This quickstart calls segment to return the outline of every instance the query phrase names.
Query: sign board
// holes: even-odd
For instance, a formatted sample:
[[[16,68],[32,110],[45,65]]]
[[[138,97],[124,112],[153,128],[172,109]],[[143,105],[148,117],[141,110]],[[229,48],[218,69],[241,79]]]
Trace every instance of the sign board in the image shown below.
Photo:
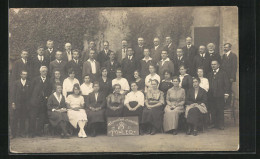
[[[132,117],[109,117],[107,120],[107,135],[110,136],[134,136],[139,135],[139,126],[138,117],[136,116]]]

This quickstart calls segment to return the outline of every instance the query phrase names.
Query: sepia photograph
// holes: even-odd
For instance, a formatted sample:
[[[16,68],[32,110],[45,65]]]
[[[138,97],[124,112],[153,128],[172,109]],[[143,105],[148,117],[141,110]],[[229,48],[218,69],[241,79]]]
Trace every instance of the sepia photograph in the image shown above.
[[[9,152],[13,154],[54,153],[146,152],[165,152],[238,151],[240,147],[239,134],[239,25],[238,6],[195,6],[193,7],[118,7],[84,8],[9,8],[8,26],[9,34],[8,119]]]

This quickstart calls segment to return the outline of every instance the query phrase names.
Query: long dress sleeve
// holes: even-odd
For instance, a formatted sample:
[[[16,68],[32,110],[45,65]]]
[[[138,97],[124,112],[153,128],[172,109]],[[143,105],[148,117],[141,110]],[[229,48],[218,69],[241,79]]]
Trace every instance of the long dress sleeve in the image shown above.
[[[181,96],[178,102],[177,101],[177,106],[183,106],[185,103],[185,90],[183,89],[181,89]]]
[[[144,106],[144,94],[142,92],[138,92],[138,96],[137,100],[139,105]]]

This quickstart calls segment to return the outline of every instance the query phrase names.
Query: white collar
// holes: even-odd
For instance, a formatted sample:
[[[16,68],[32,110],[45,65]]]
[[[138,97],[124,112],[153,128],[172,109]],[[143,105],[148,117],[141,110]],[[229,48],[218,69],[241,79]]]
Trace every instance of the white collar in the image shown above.
[[[184,74],[186,75],[179,75],[179,77],[184,77],[189,74]]]
[[[214,50],[210,51],[207,51],[211,54],[215,53],[214,52]]]
[[[139,47],[143,47],[143,45],[138,45]]]
[[[62,94],[60,94],[60,97],[58,97],[56,92],[53,93],[58,102],[60,103],[62,99]]]
[[[57,59],[55,60],[59,63],[60,62],[61,64],[62,60],[57,60]]]
[[[42,56],[43,58],[44,60],[44,56],[42,55],[43,56],[37,55],[39,60],[40,60]]]
[[[73,58],[74,61],[77,62],[75,61],[79,62],[80,61]]]
[[[226,53],[225,53],[228,57],[231,52],[231,50],[229,51]]]
[[[141,60],[145,61],[149,61],[153,59],[150,57],[147,59],[149,60],[145,59],[145,57]]]
[[[67,55],[68,53],[71,54],[71,49],[70,51],[66,51]]]
[[[44,82],[46,79],[46,77],[43,77],[41,75],[42,82],[43,80],[43,78],[44,78]]]
[[[168,57],[164,60],[163,59],[160,61],[164,62],[166,61],[170,61],[170,59]]]
[[[218,73],[219,69],[220,68],[216,69],[216,73]]]
[[[21,83],[24,84],[26,83],[26,78],[24,81],[21,77]]]
[[[180,57],[182,60],[183,56],[178,57],[177,55],[178,60]]]
[[[166,81],[167,80],[163,79],[162,82]],[[170,80],[171,83],[174,81]]]
[[[91,62],[96,62],[95,58],[93,61],[92,61],[89,59],[87,61]]]
[[[168,45],[168,48],[171,46],[172,42]]]
[[[193,45],[190,44],[186,46],[188,47],[186,48],[189,48]]]
[[[23,58],[21,58],[24,64],[26,61],[28,61]]]
[[[53,50],[53,48],[48,48],[48,50],[52,52]]]

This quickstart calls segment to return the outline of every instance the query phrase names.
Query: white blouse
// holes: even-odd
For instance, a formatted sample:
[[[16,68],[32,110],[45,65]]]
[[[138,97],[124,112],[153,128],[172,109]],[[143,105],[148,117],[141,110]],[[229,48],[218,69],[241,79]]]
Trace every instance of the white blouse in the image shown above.
[[[121,95],[124,91],[129,91],[130,89],[128,81],[124,78],[121,78],[119,81],[117,78],[115,79],[112,80],[112,85],[113,87],[116,83],[117,84],[121,85],[121,92],[120,90]]]
[[[79,84],[79,82],[75,77],[72,81],[68,78],[70,77],[66,78],[63,82],[63,95],[65,98],[65,100],[67,96],[67,92],[72,92],[73,90],[74,83],[75,85],[76,83]]]
[[[145,92],[147,92],[149,87],[151,86],[151,81],[155,79],[159,82],[158,85],[159,88],[160,80],[160,76],[157,74],[153,75],[153,76],[150,74],[146,76],[145,80],[145,84],[146,88],[145,86]]]
[[[89,95],[89,93],[93,92],[93,83],[91,83],[88,85],[87,85],[84,83],[80,86],[82,95]]]
[[[140,91],[135,92],[135,93],[132,91],[126,95],[125,99],[124,104],[129,104],[129,102],[134,101],[138,102],[139,105],[144,106],[144,94]]]
[[[199,86],[205,90],[207,93],[209,89],[209,83],[207,78],[200,78],[201,81]]]

